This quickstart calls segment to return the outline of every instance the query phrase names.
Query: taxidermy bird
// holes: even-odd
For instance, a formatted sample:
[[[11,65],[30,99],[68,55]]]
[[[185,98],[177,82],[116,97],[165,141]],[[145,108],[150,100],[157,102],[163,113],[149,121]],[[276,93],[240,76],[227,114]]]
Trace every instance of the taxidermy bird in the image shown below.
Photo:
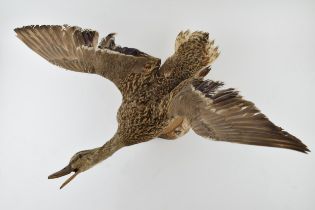
[[[115,44],[115,33],[111,33],[98,43],[98,31],[67,25],[32,25],[14,29],[18,38],[34,51],[51,63],[68,70],[99,75],[112,81],[120,91],[123,97],[122,103],[117,114],[118,128],[113,137],[102,146],[76,153],[65,168],[49,176],[49,179],[57,178],[74,172],[74,174],[63,183],[61,188],[71,181],[74,177],[106,159],[123,147],[149,141],[156,137],[167,139],[175,139],[187,133],[191,127],[197,135],[214,140],[253,145],[285,148],[306,153],[310,150],[297,138],[271,122],[253,103],[242,98],[236,90],[231,88],[224,89],[222,82],[203,79],[210,72],[210,66],[219,55],[218,48],[210,38],[208,33],[200,31],[191,32],[187,31],[178,33],[175,43],[175,52],[161,65],[160,59],[147,54],[135,48],[122,47]]]

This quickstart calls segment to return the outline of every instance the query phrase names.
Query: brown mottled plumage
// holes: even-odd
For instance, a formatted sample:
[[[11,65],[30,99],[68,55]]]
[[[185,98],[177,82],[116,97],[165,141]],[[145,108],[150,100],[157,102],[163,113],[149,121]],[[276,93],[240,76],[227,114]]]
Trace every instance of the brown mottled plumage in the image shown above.
[[[18,38],[33,50],[51,63],[66,69],[80,72],[97,74],[111,80],[119,89],[124,97],[117,115],[119,125],[116,133],[110,140],[101,147],[76,153],[65,168],[49,176],[49,178],[57,178],[75,172],[61,187],[65,186],[77,175],[109,157],[122,147],[148,141],[156,137],[167,139],[175,139],[185,134],[191,128],[199,135],[204,137],[237,143],[267,146],[285,148],[305,152],[310,150],[298,139],[275,125],[255,107],[253,103],[245,100],[233,89],[221,89],[223,83],[202,79],[210,70],[210,64],[219,56],[218,49],[210,39],[208,33],[198,31],[191,33],[190,31],[180,32],[175,42],[175,53],[168,58],[161,67],[159,59],[133,48],[116,46],[114,38],[115,33],[111,33],[98,44],[98,32],[74,26],[42,25],[44,26],[27,26],[15,29]]]

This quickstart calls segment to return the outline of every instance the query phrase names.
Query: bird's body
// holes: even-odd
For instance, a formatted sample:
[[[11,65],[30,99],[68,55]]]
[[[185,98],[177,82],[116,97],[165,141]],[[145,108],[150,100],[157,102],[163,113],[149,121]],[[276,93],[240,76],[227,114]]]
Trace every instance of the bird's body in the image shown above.
[[[298,139],[275,125],[255,107],[253,103],[245,100],[233,89],[221,89],[223,83],[203,79],[210,72],[210,64],[219,56],[218,49],[210,39],[208,33],[197,31],[192,33],[188,31],[180,32],[175,43],[175,52],[161,65],[160,59],[153,57],[134,48],[116,46],[114,39],[114,33],[110,34],[98,44],[98,32],[91,30],[83,29],[73,26],[63,25],[65,26],[27,26],[15,29],[18,37],[28,46],[51,63],[55,64],[69,70],[100,75],[112,81],[122,93],[123,99],[117,114],[118,128],[113,137],[102,146],[94,149],[79,152],[72,157],[68,166],[48,177],[56,178],[72,172],[76,172],[62,186],[68,183],[78,174],[90,168],[101,161],[106,159],[121,148],[151,140],[156,137],[167,139],[175,139],[185,134],[190,128],[200,136],[217,140],[238,143],[285,148],[305,152],[310,150]]]
[[[159,75],[158,68],[157,70],[148,75],[140,74],[129,75],[123,82],[128,94],[124,95],[122,103],[117,113],[118,129],[118,133],[122,136],[126,136],[125,141],[127,145],[130,145],[147,141],[162,134],[164,130],[171,126],[176,118],[168,116],[168,110],[170,101],[172,98],[172,91],[180,84],[181,80],[176,81],[171,81]]]

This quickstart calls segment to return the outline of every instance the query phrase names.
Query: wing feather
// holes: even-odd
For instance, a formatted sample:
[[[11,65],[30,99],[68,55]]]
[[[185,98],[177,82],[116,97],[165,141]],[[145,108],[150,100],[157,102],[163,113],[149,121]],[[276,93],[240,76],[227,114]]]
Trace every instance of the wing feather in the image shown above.
[[[156,68],[160,65],[160,59],[155,58],[144,53],[137,55],[138,56],[117,52],[111,49],[104,49],[97,46],[99,35],[97,31],[81,28],[76,26],[60,25],[31,25],[18,28],[15,29],[18,38],[24,42],[31,49],[51,63],[66,69],[79,72],[98,74],[114,82],[120,88],[120,82],[132,72],[141,72],[145,70]]]
[[[271,122],[252,102],[243,99],[236,90],[231,88],[227,89],[222,89],[223,82],[195,80],[189,83],[179,92],[173,98],[169,111],[171,115],[178,115],[187,118],[190,122],[193,130],[199,135],[208,138],[212,138],[216,140],[225,141],[244,144],[285,148],[307,153],[309,150],[299,139],[285,131]]]

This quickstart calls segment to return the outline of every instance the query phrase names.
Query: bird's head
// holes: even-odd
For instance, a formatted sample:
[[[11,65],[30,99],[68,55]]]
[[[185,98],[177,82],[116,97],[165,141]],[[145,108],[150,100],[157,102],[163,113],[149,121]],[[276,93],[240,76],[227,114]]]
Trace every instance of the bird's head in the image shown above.
[[[78,174],[87,170],[94,166],[97,162],[95,159],[96,153],[97,155],[97,150],[95,149],[91,149],[93,150],[87,150],[81,151],[75,154],[70,160],[69,164],[61,170],[54,173],[49,176],[48,179],[53,179],[61,177],[71,173],[71,171],[75,173],[70,177],[61,185],[60,189],[62,188],[77,176]]]

